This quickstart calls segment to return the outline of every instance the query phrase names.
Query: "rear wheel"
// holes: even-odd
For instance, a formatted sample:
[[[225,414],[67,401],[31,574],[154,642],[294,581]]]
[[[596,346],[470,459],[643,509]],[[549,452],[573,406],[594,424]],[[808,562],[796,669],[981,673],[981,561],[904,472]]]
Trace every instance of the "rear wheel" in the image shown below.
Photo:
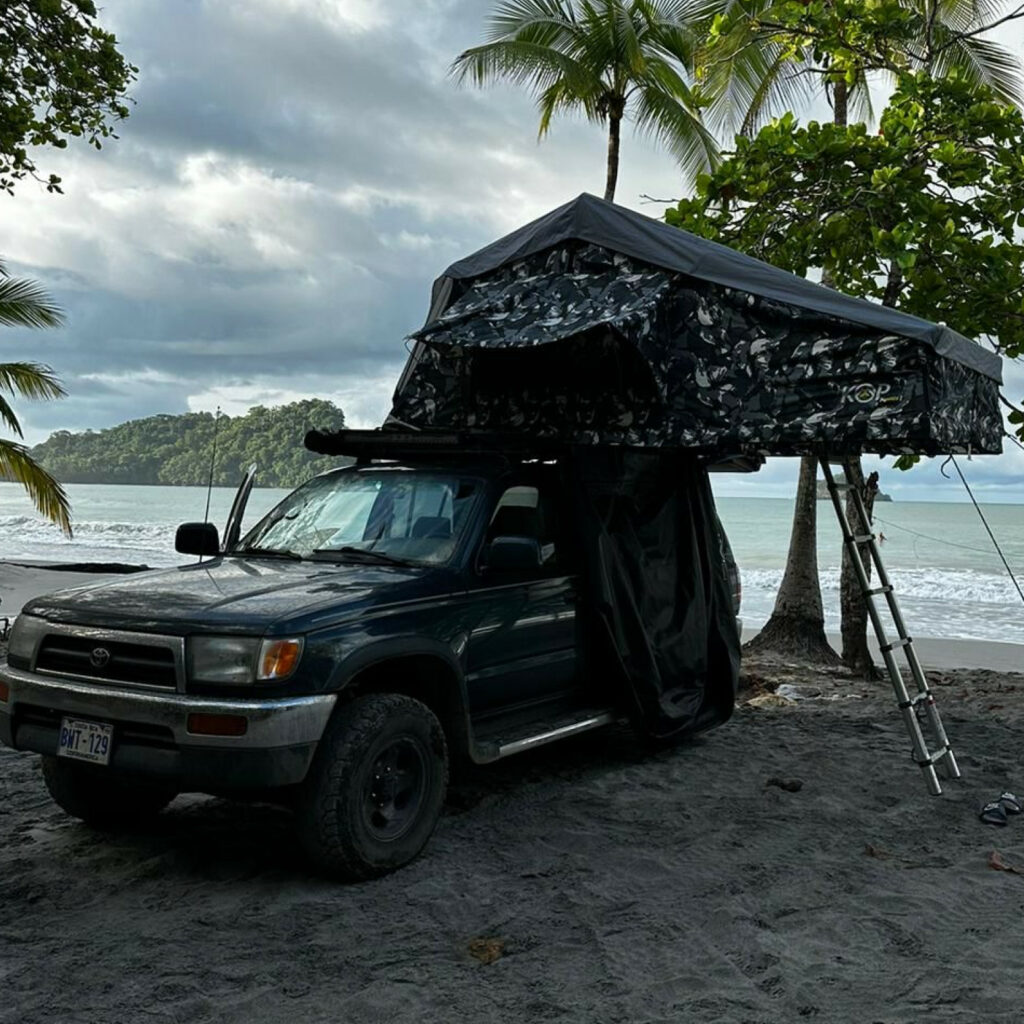
[[[448,779],[448,757],[443,731],[435,715],[423,703],[399,694],[370,694],[340,709],[321,741],[296,809],[303,848],[319,866],[341,877],[358,880],[381,876],[408,863],[422,851],[434,830],[441,810]]]
[[[45,784],[53,800],[67,813],[97,827],[108,827],[134,822],[157,815],[175,798],[178,792],[167,787],[127,778],[104,769],[71,763],[57,758],[43,756],[42,761],[42,772]]]

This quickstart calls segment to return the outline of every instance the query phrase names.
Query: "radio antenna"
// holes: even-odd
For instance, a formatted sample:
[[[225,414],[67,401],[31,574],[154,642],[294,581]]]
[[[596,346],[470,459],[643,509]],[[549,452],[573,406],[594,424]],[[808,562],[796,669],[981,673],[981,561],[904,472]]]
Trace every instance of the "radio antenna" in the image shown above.
[[[208,486],[205,511],[204,516],[204,524],[208,523],[211,499],[217,444],[217,439],[219,423],[219,419],[221,412],[219,405],[215,413],[214,431],[212,445],[208,479]]]

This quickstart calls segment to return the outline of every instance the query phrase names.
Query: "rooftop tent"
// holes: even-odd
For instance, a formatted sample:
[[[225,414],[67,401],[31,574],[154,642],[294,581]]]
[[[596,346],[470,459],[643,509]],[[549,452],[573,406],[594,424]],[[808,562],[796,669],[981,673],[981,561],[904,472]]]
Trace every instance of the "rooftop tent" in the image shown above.
[[[1000,452],[1002,429],[998,397],[1000,359],[953,330],[824,288],[739,253],[586,194],[448,268],[434,285],[431,309],[400,379],[384,434],[454,439],[462,448],[489,441],[558,451],[575,505],[574,527],[580,542],[586,640],[593,663],[609,671],[647,734],[668,738],[716,724],[730,715],[738,676],[739,640],[723,566],[721,536],[705,464],[726,455]]]
[[[1000,358],[949,328],[838,293],[727,248],[585,194],[448,268],[434,285],[431,310],[396,390],[390,422],[425,429],[511,432],[568,442],[782,455],[815,451],[937,454],[951,452],[999,453],[1003,426],[998,401]]]

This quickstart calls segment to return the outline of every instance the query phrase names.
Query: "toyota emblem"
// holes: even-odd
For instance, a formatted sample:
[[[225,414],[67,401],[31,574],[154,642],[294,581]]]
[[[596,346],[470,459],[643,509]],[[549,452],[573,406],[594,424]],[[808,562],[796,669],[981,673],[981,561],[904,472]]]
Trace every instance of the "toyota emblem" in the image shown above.
[[[111,661],[111,653],[106,648],[98,647],[91,651],[89,658],[90,664],[95,668],[103,668]]]

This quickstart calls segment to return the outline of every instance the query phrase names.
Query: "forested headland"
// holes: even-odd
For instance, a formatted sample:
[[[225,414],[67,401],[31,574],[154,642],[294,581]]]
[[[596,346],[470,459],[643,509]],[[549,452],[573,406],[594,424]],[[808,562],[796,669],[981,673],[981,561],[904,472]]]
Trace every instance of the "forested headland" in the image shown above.
[[[236,486],[250,464],[258,464],[257,486],[294,487],[312,475],[339,465],[339,459],[311,454],[302,444],[308,429],[335,430],[344,427],[344,412],[328,400],[310,399],[273,408],[255,407],[242,416],[232,417],[221,414],[216,422],[212,413],[163,414],[130,421],[104,430],[79,432],[57,431],[31,451],[32,457],[63,483],[97,483],[187,485],[207,485],[216,428],[216,453],[213,476],[214,486]]]

